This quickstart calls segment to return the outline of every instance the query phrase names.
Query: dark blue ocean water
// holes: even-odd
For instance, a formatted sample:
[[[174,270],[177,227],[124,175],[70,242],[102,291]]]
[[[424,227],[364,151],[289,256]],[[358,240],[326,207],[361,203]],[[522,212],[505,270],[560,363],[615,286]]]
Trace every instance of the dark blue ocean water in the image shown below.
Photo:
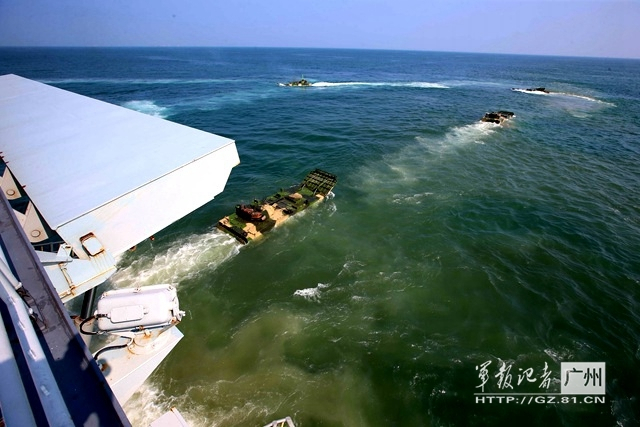
[[[267,49],[0,49],[0,74],[12,73],[235,139],[242,163],[232,171],[226,190],[212,202],[158,234],[121,260],[122,269],[107,285],[119,287],[170,282],[178,287],[181,306],[188,314],[179,327],[186,336],[125,409],[136,425],[144,425],[175,405],[193,426],[261,426],[273,419],[290,415],[298,426],[633,426],[640,421],[640,61],[626,60],[386,51]],[[241,247],[214,227],[239,202],[248,202],[296,182],[316,166],[339,176],[334,198],[288,222],[261,241]],[[563,395],[562,363],[573,363],[605,363],[606,377],[585,377],[584,383],[602,381],[606,395]],[[502,126],[478,122],[486,111],[512,110],[517,116]],[[314,83],[310,88],[290,88],[278,84],[303,77]],[[550,94],[534,94],[511,89],[545,86]]]

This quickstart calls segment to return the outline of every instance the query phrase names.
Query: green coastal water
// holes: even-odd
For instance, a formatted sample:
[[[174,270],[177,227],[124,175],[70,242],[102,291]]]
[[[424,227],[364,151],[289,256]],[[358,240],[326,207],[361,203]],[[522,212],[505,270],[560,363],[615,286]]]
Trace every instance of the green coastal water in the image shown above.
[[[192,426],[259,426],[289,414],[299,426],[636,426],[640,416],[640,261],[640,61],[621,60],[379,51],[243,49],[0,49],[0,73],[13,73],[235,139],[241,160],[220,197],[143,243],[120,261],[121,269],[106,287],[175,283],[186,316],[179,328],[186,336],[125,409],[135,425],[143,426],[175,405]],[[301,180],[307,172],[317,167],[339,175],[334,197],[292,219],[261,241],[242,247],[214,227],[239,202],[246,203]],[[477,393],[532,393],[548,398],[562,390],[561,362],[606,362],[604,403],[577,396],[552,403],[531,401],[517,394],[518,403],[485,399]],[[515,112],[516,117],[502,126],[478,122],[485,112],[501,109]],[[306,89],[277,85],[303,76],[315,85]],[[511,89],[544,86],[552,92],[540,95]],[[488,376],[482,389],[482,365],[486,363]]]

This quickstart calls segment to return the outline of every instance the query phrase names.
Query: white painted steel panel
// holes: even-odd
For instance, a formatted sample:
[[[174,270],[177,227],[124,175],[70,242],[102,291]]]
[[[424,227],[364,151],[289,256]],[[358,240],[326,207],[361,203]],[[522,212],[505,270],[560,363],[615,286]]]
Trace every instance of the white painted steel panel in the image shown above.
[[[231,170],[230,164],[237,165],[237,153],[234,145],[223,148],[214,153],[149,183],[137,190],[126,194],[61,226],[57,230],[61,237],[73,247],[76,253],[84,252],[78,239],[92,231],[110,252],[115,256],[123,252],[201,206],[212,199],[223,190]]]
[[[59,233],[82,256],[79,238],[92,231],[113,255],[117,255],[209,201],[223,189],[232,168],[240,162],[233,140],[147,115],[13,75],[0,76],[0,149],[9,167],[49,225]]]

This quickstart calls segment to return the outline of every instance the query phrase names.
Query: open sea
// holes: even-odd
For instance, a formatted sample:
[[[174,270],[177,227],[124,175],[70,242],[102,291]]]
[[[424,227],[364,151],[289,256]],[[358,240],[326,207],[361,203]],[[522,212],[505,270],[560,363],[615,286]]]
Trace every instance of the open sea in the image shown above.
[[[120,270],[103,288],[175,283],[185,317],[179,327],[185,337],[124,409],[134,425],[143,427],[175,405],[191,426],[260,426],[289,415],[298,426],[636,426],[640,419],[640,60],[391,51],[237,48],[1,48],[0,74],[12,73],[236,140],[240,158],[223,194],[122,257]],[[215,228],[217,220],[232,212],[236,203],[247,203],[295,183],[316,167],[338,175],[335,197],[288,221],[261,240],[243,247]],[[502,126],[479,121],[486,111],[512,110],[516,116]],[[303,77],[314,84],[306,89],[279,85]],[[550,94],[511,90],[545,86]]]

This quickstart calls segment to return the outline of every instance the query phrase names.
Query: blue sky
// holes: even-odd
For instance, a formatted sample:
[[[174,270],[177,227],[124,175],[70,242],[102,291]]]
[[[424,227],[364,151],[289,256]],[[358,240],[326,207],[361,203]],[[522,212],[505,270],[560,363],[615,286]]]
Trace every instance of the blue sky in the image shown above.
[[[640,0],[315,0],[0,0],[0,46],[236,46],[353,48],[502,53],[640,58]]]

